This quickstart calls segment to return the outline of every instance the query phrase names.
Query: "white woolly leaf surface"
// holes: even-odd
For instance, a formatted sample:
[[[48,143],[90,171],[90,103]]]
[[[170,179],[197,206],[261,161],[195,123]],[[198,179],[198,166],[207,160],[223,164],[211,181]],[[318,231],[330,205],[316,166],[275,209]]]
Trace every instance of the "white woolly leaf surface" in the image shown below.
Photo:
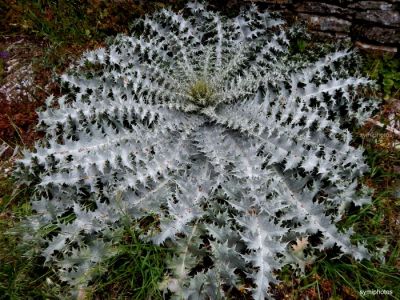
[[[46,134],[44,141],[20,161],[20,178],[36,186],[36,194],[31,204],[36,214],[29,220],[34,231],[47,226],[57,229],[43,238],[43,257],[60,271],[62,281],[81,286],[90,282],[92,266],[113,254],[112,249],[124,220],[136,220],[157,214],[160,223],[143,237],[157,244],[166,243],[177,248],[170,264],[170,288],[176,296],[193,299],[224,298],[227,291],[243,282],[245,274],[254,281],[254,299],[270,297],[268,290],[270,283],[276,281],[273,272],[288,263],[304,269],[304,263],[292,255],[291,243],[314,234],[321,234],[320,244],[313,251],[338,246],[342,252],[360,259],[369,257],[365,249],[350,242],[351,231],[339,232],[335,224],[351,201],[358,205],[370,202],[369,196],[359,191],[357,179],[366,169],[361,149],[356,149],[350,144],[352,136],[344,127],[344,122],[362,123],[370,114],[373,103],[356,95],[357,88],[368,83],[368,79],[352,77],[346,67],[352,55],[347,51],[339,51],[312,63],[296,63],[289,60],[287,37],[281,27],[282,21],[273,18],[266,12],[258,12],[254,5],[232,20],[209,10],[202,4],[190,3],[184,15],[164,10],[139,22],[143,32],[139,37],[120,35],[106,48],[86,53],[77,66],[61,78],[69,92],[57,99],[50,97],[46,102],[48,107],[39,114],[40,123]],[[206,268],[202,264],[206,256],[214,262]]]

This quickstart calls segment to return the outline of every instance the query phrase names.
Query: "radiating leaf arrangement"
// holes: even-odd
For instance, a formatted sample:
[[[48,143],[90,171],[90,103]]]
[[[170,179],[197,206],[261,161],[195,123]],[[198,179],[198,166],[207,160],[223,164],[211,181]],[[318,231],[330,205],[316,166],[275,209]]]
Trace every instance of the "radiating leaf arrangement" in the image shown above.
[[[61,279],[73,286],[83,286],[89,283],[95,265],[113,254],[116,237],[124,220],[140,221],[149,216],[156,222],[141,238],[174,248],[174,255],[169,264],[169,275],[165,287],[178,299],[224,299],[230,292],[248,282],[254,299],[270,298],[269,284],[276,282],[276,271],[288,264],[301,271],[317,252],[337,246],[342,253],[361,259],[369,257],[365,248],[350,241],[351,230],[341,232],[334,224],[341,219],[349,204],[359,206],[370,201],[369,195],[356,179],[366,170],[362,152],[351,145],[352,136],[343,124],[360,124],[371,115],[373,103],[357,95],[358,89],[370,83],[367,79],[351,75],[349,65],[352,59],[351,51],[338,51],[312,62],[290,60],[287,37],[281,21],[253,6],[232,19],[208,10],[204,4],[190,3],[181,15],[165,9],[138,22],[135,27],[142,30],[142,35],[118,36],[108,47],[89,52],[61,80],[67,91],[63,97],[47,99],[47,108],[38,115],[46,136],[33,152],[26,152],[18,171],[19,177],[37,188],[32,206],[36,214],[28,221],[32,230],[43,233],[43,228],[53,228],[41,236],[45,262],[58,270]]]

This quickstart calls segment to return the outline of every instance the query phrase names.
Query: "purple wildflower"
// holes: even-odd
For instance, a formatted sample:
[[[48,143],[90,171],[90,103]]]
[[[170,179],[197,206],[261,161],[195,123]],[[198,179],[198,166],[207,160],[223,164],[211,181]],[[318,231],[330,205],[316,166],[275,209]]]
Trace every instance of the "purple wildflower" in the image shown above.
[[[5,51],[0,51],[0,58],[6,59],[10,56],[9,52]]]

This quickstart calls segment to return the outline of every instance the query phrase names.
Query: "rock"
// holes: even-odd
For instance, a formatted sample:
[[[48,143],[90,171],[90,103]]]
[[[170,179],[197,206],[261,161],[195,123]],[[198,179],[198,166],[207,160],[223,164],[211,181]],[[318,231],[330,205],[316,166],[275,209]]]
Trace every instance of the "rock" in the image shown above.
[[[246,2],[257,2],[271,11],[278,12],[290,23],[297,20],[304,20],[308,25],[309,29],[321,38],[340,39],[351,37],[353,41],[358,41],[362,43],[364,48],[371,48],[381,47],[375,45],[385,45],[387,48],[380,49],[384,52],[392,52],[400,46],[400,0],[324,0],[320,1],[316,0],[243,0]]]
[[[315,38],[318,40],[326,41],[327,40],[338,40],[351,42],[351,39],[347,34],[343,33],[339,33],[335,32],[331,33],[332,32],[316,31],[312,31],[314,30],[310,31],[314,38]]]
[[[270,4],[290,4],[294,1],[290,0],[249,0],[251,1],[246,0],[246,2],[260,2]]]
[[[323,0],[324,3],[327,3],[335,5],[345,5],[350,2],[352,2],[352,0]],[[318,2],[323,2],[321,1],[315,1]],[[298,0],[297,2],[299,2]]]
[[[348,7],[353,9],[370,10],[380,10],[385,11],[392,10],[393,8],[393,4],[385,2],[377,1],[361,1],[348,5]]]
[[[334,17],[319,16],[313,15],[299,14],[299,18],[306,20],[311,30],[322,31],[344,32],[346,33],[350,32],[351,22],[341,19]]]
[[[342,7],[339,6],[326,3],[316,2],[303,2],[299,3],[294,6],[294,10],[298,12],[307,13],[329,14],[337,15],[341,15],[342,17],[346,17],[347,14],[349,19],[350,17],[351,19],[351,11]]]
[[[370,53],[375,54],[389,53],[393,54],[397,53],[398,50],[397,47],[381,46],[370,44],[365,43],[358,41],[354,43],[358,48]]]
[[[364,25],[357,25],[353,27],[353,35],[356,39],[367,40],[377,42],[381,44],[396,44],[400,43],[400,31],[392,28],[372,27],[368,27]]]
[[[356,12],[355,17],[355,19],[365,21],[381,24],[388,26],[400,27],[400,14],[398,11],[394,11],[372,10],[368,10],[366,11],[360,12]]]

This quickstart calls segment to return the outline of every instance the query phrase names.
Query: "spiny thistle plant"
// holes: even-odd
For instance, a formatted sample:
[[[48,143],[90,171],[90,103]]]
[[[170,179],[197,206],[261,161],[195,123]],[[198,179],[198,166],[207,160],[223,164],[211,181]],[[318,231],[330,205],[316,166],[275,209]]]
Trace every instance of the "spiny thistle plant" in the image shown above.
[[[279,20],[253,6],[231,19],[209,10],[204,4],[190,3],[181,15],[165,9],[136,23],[143,32],[138,36],[118,35],[108,47],[89,52],[61,78],[66,91],[63,97],[47,99],[47,108],[38,115],[46,136],[33,152],[26,152],[18,170],[18,177],[37,189],[31,202],[35,215],[29,219],[29,226],[36,234],[30,238],[42,241],[44,261],[58,271],[60,279],[74,286],[82,287],[89,283],[99,262],[115,254],[118,233],[126,219],[136,224],[149,217],[154,221],[141,238],[175,249],[163,287],[177,298],[194,299],[222,299],[246,283],[254,299],[271,298],[270,284],[277,282],[276,271],[289,264],[297,270],[302,271],[318,252],[334,248],[359,260],[370,257],[365,247],[351,242],[352,229],[340,230],[335,226],[350,205],[360,206],[371,201],[368,192],[356,180],[367,169],[361,150],[351,146],[352,136],[344,125],[361,123],[372,114],[373,103],[359,96],[358,90],[370,82],[351,71],[352,51],[337,51],[312,62],[290,60],[288,38]]]

